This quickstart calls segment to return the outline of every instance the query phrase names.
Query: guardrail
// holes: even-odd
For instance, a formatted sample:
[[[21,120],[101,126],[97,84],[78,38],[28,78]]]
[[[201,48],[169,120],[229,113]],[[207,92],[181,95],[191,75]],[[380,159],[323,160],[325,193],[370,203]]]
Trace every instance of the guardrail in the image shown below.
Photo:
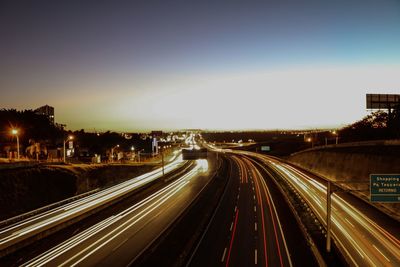
[[[16,223],[30,217],[44,212],[74,201],[85,197],[95,193],[99,191],[101,189],[99,188],[92,190],[79,195],[74,196],[55,203],[27,212],[13,217],[2,221],[0,221],[0,228],[2,228],[11,224]]]
[[[4,256],[35,241],[43,238],[74,223],[111,205],[137,191],[151,184],[161,177],[161,169],[157,169],[108,188],[94,192],[88,192],[86,196],[80,195],[42,208],[22,215],[11,218],[5,221],[1,222],[5,230],[13,222],[17,222],[23,218],[28,219],[30,217],[35,218],[34,215],[39,215],[57,208],[63,202],[64,205],[71,202],[72,208],[69,208],[68,214],[59,214],[56,212],[57,219],[43,225],[40,229],[37,227],[33,230],[28,231],[24,236],[19,235],[15,236],[15,231],[10,231],[12,238],[6,237],[3,240],[10,239],[6,242],[0,243],[0,257]],[[192,164],[192,162],[183,162],[185,163],[175,163],[169,167],[171,169],[166,173],[173,175],[173,173]],[[90,198],[95,197],[92,202],[91,198],[86,201],[85,207],[80,209],[78,205],[74,205],[74,201],[85,201],[86,197]],[[76,209],[72,214],[71,209]],[[38,220],[35,224],[40,223]],[[180,164],[174,167],[175,164]]]
[[[317,146],[293,153],[292,152],[291,156],[303,153],[305,152],[323,150],[332,148],[361,147],[382,146],[400,146],[400,141],[399,139],[396,139],[392,140],[382,140],[364,141],[336,144]]]

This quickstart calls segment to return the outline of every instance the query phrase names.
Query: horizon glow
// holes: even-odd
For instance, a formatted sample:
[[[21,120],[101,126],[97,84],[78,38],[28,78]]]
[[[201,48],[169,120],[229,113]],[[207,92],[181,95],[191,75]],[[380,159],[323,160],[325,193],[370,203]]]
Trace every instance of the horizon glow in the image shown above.
[[[364,1],[325,3],[310,0],[303,4],[295,3],[282,4],[250,2],[152,4],[148,2],[81,4],[66,1],[61,4],[50,3],[18,5],[8,2],[0,13],[0,32],[4,37],[0,49],[0,94],[0,108],[33,109],[46,104],[55,107],[55,122],[66,124],[68,129],[132,131],[165,130],[196,128],[214,130],[239,130],[335,128],[357,121],[366,115],[365,93],[400,93],[400,4],[392,1]]]

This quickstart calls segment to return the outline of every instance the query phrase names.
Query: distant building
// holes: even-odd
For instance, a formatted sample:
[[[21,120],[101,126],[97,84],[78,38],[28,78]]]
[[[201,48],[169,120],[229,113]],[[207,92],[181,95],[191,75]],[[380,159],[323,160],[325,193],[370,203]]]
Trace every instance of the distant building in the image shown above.
[[[163,131],[153,131],[152,130],[151,135],[153,138],[158,138],[162,136],[163,135]]]
[[[39,115],[43,115],[47,117],[54,125],[55,121],[54,112],[54,107],[48,106],[50,105],[46,105],[41,107],[40,107],[35,110],[35,113]]]

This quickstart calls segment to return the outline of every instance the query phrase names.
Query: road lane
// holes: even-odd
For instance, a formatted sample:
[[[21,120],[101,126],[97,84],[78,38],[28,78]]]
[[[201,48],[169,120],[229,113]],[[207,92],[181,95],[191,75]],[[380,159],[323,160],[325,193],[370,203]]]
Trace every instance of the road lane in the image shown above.
[[[206,160],[198,160],[195,168],[175,181],[131,207],[87,229],[23,265],[24,266],[48,265],[67,266],[92,266],[100,264],[104,265],[125,266],[133,260],[153,242],[181,213],[204,187],[208,182],[210,177],[206,175],[208,167]]]
[[[287,266],[292,266],[289,252],[275,206],[263,177],[253,162],[240,156],[230,155],[230,159],[232,171],[228,186],[227,194],[221,200],[221,204],[209,229],[192,259],[189,266]]]
[[[400,266],[400,242],[397,238],[368,217],[369,216],[349,203],[344,196],[347,193],[334,193],[332,196],[332,234],[339,248],[343,253],[349,263],[354,266]],[[290,185],[294,187],[313,210],[321,222],[326,225],[326,185],[313,177],[290,165],[273,158],[249,152],[238,152],[258,159],[271,168],[278,174],[286,179]]]
[[[0,251],[4,250],[20,242],[54,227],[62,223],[75,218],[91,211],[123,196],[153,181],[162,177],[162,169],[158,167],[158,169],[131,179],[83,198],[50,210],[31,217],[22,221],[3,228],[0,231]],[[180,155],[176,155],[176,157],[169,163],[165,167],[165,173],[169,173],[181,167],[185,164]]]

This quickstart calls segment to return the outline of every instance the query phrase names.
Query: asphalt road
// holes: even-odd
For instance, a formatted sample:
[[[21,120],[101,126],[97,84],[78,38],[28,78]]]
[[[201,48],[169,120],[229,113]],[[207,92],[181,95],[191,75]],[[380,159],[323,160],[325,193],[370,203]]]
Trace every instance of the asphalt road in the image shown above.
[[[162,177],[162,169],[160,168],[150,172],[131,179],[83,198],[28,218],[19,222],[0,229],[0,251],[8,248],[18,243],[55,227],[65,222],[73,219],[83,214],[91,211],[123,196],[153,181]],[[165,167],[165,174],[173,171],[184,165],[184,161],[182,161],[181,157],[177,156],[169,163]]]
[[[357,201],[350,201],[355,198],[346,193],[337,192],[332,194],[332,234],[337,245],[350,265],[357,266],[400,266],[400,242],[397,235],[381,226],[379,219],[369,216],[374,208],[357,205]],[[285,178],[300,194],[305,201],[309,204],[319,219],[326,225],[326,204],[327,188],[325,183],[302,171],[277,159],[253,153],[245,152],[240,152],[240,154],[245,154],[257,158],[274,170],[278,174]]]
[[[126,266],[130,264],[168,228],[182,212],[196,197],[209,181],[210,177],[208,169],[208,162],[205,160],[198,160],[194,168],[176,180],[148,197],[117,214],[113,215],[80,233],[24,264],[22,266],[34,266],[38,265],[59,266],[92,266],[96,265],[109,266]]]
[[[286,242],[285,231],[283,227],[274,202],[269,189],[265,180],[266,179],[253,162],[239,155],[230,155],[231,165],[231,176],[224,194],[208,229],[188,265],[193,266],[292,266],[291,251]],[[296,234],[301,235],[298,231]]]

